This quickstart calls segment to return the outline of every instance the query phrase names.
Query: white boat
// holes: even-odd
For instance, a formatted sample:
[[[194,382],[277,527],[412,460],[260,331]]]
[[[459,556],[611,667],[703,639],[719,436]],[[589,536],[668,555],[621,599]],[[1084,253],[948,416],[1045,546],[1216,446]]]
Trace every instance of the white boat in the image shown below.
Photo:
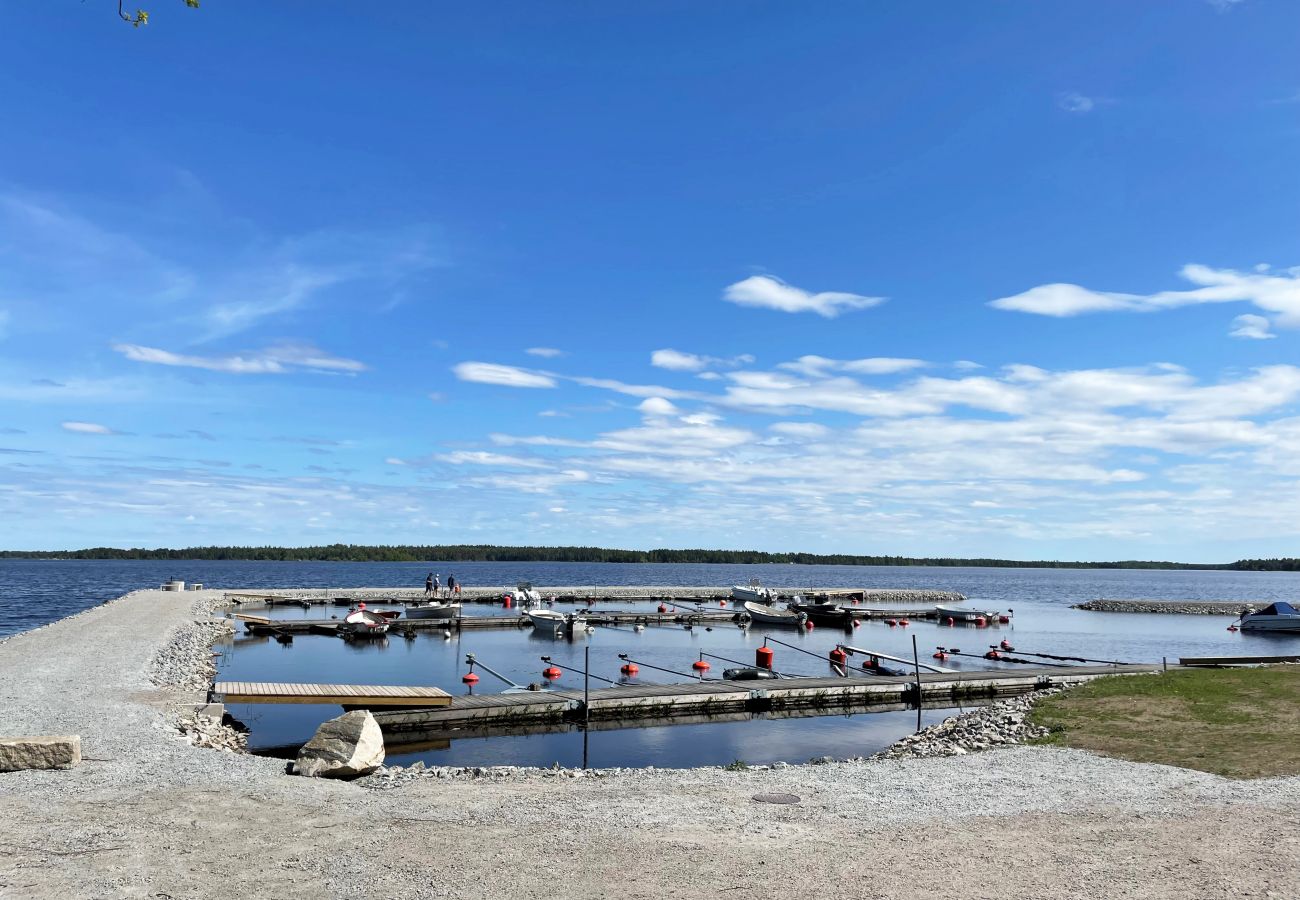
[[[752,622],[761,624],[794,627],[802,626],[807,619],[807,614],[790,610],[783,610],[753,602],[745,602],[743,606]]]
[[[450,619],[459,616],[462,608],[460,603],[446,602],[435,602],[426,604],[410,605],[406,607],[406,615],[408,619]]]
[[[756,580],[749,587],[736,585],[731,588],[731,597],[734,602],[741,604],[751,602],[769,604],[775,600],[774,592],[767,588],[762,587]]]
[[[525,614],[532,622],[535,634],[559,634],[568,631],[572,624],[573,634],[586,633],[587,625],[585,616],[581,613],[561,613],[549,609],[542,608],[526,610]]]
[[[372,637],[381,636],[387,633],[390,624],[388,619],[365,609],[365,605],[361,604],[358,609],[349,612],[340,625],[338,630],[342,634],[358,637]]]
[[[940,623],[949,618],[956,622],[973,622],[982,617],[988,622],[996,622],[999,616],[998,611],[988,611],[956,608],[941,606],[935,606],[935,613]]]
[[[535,606],[541,604],[543,600],[541,592],[533,588],[530,582],[519,582],[514,593],[514,602],[521,607],[526,607]]]
[[[1255,612],[1243,614],[1240,620],[1240,630],[1247,631],[1300,632],[1300,611],[1287,602],[1276,602]]]

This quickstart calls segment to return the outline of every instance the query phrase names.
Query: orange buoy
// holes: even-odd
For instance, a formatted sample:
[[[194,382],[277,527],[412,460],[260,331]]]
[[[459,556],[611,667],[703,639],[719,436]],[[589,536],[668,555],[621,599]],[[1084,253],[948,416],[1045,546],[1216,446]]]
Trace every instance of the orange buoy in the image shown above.
[[[774,651],[765,645],[756,649],[755,654],[755,665],[760,668],[772,669],[774,661]]]
[[[997,660],[1001,658],[997,650],[992,649],[984,654],[984,658],[992,660]]]
[[[555,666],[550,666],[542,671],[543,677],[551,680],[558,679],[562,674],[562,670]]]
[[[847,655],[844,650],[837,646],[829,652],[828,657],[831,663],[838,665],[844,665],[847,659]]]
[[[635,676],[639,671],[639,666],[633,663],[626,663],[620,668],[620,672],[624,675],[629,676]]]
[[[948,658],[948,654],[941,651],[939,651],[933,654],[933,658],[939,660],[945,660]]]
[[[1239,629],[1237,625],[1233,624],[1233,625],[1228,626],[1227,630],[1230,632],[1237,632]]]
[[[900,619],[898,622],[899,625],[905,627],[909,625],[910,623],[908,619]]]
[[[462,677],[462,681],[467,684],[476,684],[479,680],[479,676],[471,671],[466,674]]]
[[[701,673],[707,671],[711,668],[710,664],[702,659],[700,659],[692,664],[692,668]]]

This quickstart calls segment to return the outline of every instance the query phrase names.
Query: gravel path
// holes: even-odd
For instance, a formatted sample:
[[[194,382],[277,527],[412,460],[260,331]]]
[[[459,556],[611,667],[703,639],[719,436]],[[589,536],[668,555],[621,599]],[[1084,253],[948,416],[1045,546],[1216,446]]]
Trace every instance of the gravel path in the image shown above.
[[[482,779],[420,779],[393,792],[283,775],[283,762],[190,747],[173,726],[180,702],[200,699],[183,689],[184,673],[153,663],[158,651],[192,657],[193,644],[182,636],[220,595],[143,591],[0,644],[0,726],[6,734],[80,732],[87,761],[74,771],[0,773],[0,897],[315,897],[634,898],[782,895],[828,898],[1023,898],[1290,897],[1300,872],[1300,777],[1235,783],[1203,773],[1106,759],[1077,751],[1018,747],[963,756],[775,767],[760,771],[636,770],[603,777],[530,774]],[[802,799],[793,806],[751,800],[760,793],[794,793]]]

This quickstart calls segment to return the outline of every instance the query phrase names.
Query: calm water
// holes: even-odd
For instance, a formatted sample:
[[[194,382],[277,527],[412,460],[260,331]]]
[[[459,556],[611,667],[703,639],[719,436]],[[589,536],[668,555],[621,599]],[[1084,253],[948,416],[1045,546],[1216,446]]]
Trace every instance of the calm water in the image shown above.
[[[1267,601],[1300,597],[1300,574],[1181,571],[812,567],[787,566],[446,563],[433,567],[445,577],[449,570],[468,586],[530,580],[537,584],[598,585],[728,585],[758,578],[770,586],[906,587],[957,590],[969,596],[968,606],[1015,611],[1012,623],[996,629],[949,628],[917,620],[906,630],[868,621],[850,635],[825,626],[809,632],[774,631],[771,636],[809,652],[776,646],[777,668],[794,674],[827,674],[826,653],[838,642],[910,658],[915,635],[924,661],[939,645],[980,653],[1005,636],[1020,650],[1129,661],[1158,662],[1163,656],[1300,652],[1300,636],[1247,635],[1226,632],[1230,617],[1104,614],[1070,610],[1069,605],[1098,597]],[[470,652],[514,682],[539,681],[543,655],[577,669],[590,647],[592,674],[619,681],[620,652],[642,663],[642,679],[664,682],[686,678],[652,670],[647,664],[686,673],[701,651],[749,663],[768,632],[727,624],[704,628],[604,628],[573,642],[534,635],[528,630],[475,630],[446,639],[436,633],[354,645],[324,636],[297,636],[291,645],[240,635],[218,646],[221,679],[435,685],[456,694],[463,693],[464,655]],[[153,587],[172,577],[224,588],[421,586],[430,564],[0,560],[0,635],[43,624],[140,587]],[[913,729],[915,711],[794,719],[774,719],[594,732],[588,736],[591,765],[681,766],[744,760],[753,763],[870,753]],[[574,764],[582,761],[582,734],[560,733],[460,739],[391,757],[399,765],[422,759],[431,764]],[[338,713],[337,707],[245,705],[231,711],[252,728],[252,746],[267,748],[304,742],[321,721]],[[275,609],[276,617],[320,618],[338,613],[329,606],[311,610]],[[969,669],[993,666],[981,660],[952,658],[946,666]],[[505,686],[484,672],[479,691],[496,691]],[[581,676],[565,673],[560,684],[578,687]],[[620,604],[599,608],[648,609],[654,604]],[[500,608],[473,605],[469,612],[496,613]],[[941,718],[947,711],[925,711],[926,721]],[[729,664],[712,659],[715,674]]]

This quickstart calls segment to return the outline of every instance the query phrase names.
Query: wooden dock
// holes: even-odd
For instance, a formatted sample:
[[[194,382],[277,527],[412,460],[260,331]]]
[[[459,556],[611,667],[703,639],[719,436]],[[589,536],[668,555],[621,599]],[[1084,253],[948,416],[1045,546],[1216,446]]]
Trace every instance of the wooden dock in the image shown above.
[[[381,710],[375,715],[385,733],[442,731],[451,728],[509,727],[579,720],[631,720],[647,718],[678,721],[692,717],[776,711],[807,710],[814,714],[843,714],[854,711],[868,711],[892,704],[917,702],[915,676],[886,677],[807,677],[754,681],[709,680],[671,684],[634,684],[590,690],[588,709],[583,708],[583,691],[571,689],[455,697],[445,708],[425,710]],[[1014,695],[1049,686],[1071,685],[1110,675],[1155,673],[1161,670],[1157,665],[1096,666],[920,675],[921,704],[951,706],[967,698],[985,698]]]
[[[734,610],[719,609],[697,613],[692,612],[646,613],[624,611],[590,612],[585,616],[588,624],[605,626],[654,625],[729,625],[735,621],[737,614]],[[532,628],[531,620],[523,614],[485,616],[462,616],[445,619],[393,619],[390,623],[389,636],[399,636],[407,631],[460,631],[470,629],[501,628]],[[236,614],[231,617],[242,621],[248,633],[293,635],[333,633],[342,619],[275,619],[244,614]]]
[[[212,693],[223,696],[225,703],[324,704],[357,707],[395,707],[416,708],[447,707],[454,701],[450,694],[435,687],[247,682],[216,682]]]

